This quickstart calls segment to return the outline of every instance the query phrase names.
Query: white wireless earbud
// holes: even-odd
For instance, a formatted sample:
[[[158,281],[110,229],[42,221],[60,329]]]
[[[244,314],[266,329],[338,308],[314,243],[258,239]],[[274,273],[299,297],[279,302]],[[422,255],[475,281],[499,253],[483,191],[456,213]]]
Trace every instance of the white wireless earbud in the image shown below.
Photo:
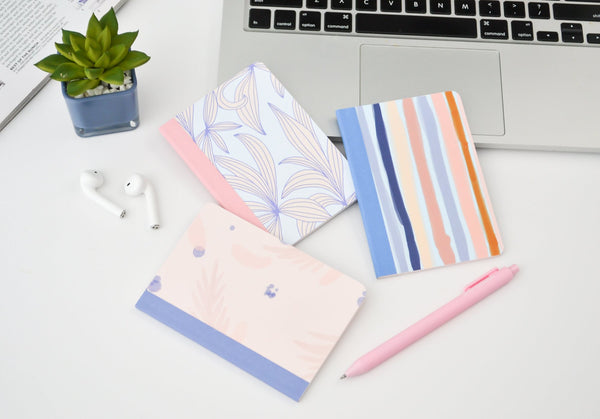
[[[152,229],[157,229],[160,227],[155,193],[152,185],[148,182],[139,174],[133,174],[127,181],[124,188],[126,193],[131,196],[137,196],[143,194],[146,196],[149,227]]]
[[[98,193],[96,189],[102,185],[104,181],[102,174],[95,170],[86,170],[81,173],[80,180],[80,185],[86,196],[100,205],[110,212],[122,218],[126,215],[126,211],[104,197]]]

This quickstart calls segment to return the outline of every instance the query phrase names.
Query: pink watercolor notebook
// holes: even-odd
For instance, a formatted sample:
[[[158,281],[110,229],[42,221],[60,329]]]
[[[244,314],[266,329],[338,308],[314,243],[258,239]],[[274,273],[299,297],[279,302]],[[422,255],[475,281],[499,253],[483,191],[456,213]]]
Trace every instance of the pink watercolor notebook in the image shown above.
[[[337,116],[344,145],[356,187],[357,196],[377,278],[499,255],[503,251],[503,246],[461,99],[456,92],[447,91],[428,95],[338,110]]]
[[[299,400],[355,314],[365,297],[365,288],[357,281],[350,278],[227,211],[215,204],[206,204],[181,238],[137,303],[136,307],[234,364],[295,400]]]
[[[161,133],[219,203],[223,207],[278,237],[286,243],[294,244],[353,203],[356,199],[349,167],[345,158],[270,70],[262,63],[255,63],[244,69],[183,111],[160,128]]]

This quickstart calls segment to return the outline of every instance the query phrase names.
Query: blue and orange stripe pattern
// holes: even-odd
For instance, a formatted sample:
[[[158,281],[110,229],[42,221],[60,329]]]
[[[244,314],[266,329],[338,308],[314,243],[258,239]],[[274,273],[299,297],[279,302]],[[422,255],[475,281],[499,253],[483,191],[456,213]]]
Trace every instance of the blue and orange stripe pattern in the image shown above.
[[[499,255],[503,247],[461,100],[457,93],[449,91],[429,95],[339,110],[337,117],[351,171],[377,277],[381,277]]]

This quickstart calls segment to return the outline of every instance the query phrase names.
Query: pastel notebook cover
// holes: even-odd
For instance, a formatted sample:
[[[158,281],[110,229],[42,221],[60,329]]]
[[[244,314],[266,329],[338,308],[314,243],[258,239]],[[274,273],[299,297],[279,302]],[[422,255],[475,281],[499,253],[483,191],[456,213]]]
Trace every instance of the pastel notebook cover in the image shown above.
[[[353,317],[365,297],[365,288],[357,281],[350,278],[234,215],[215,204],[207,204],[181,238],[137,303],[136,307],[241,368],[295,400],[299,400]]]
[[[286,243],[294,244],[355,201],[355,193],[348,164],[345,158],[264,64],[256,63],[244,69],[161,127],[160,131],[214,197],[223,207],[280,238]]]
[[[339,110],[337,112],[338,122],[355,185],[359,204],[377,277],[431,268],[498,255],[502,252],[503,246],[461,100],[456,92],[447,91],[440,93]]]

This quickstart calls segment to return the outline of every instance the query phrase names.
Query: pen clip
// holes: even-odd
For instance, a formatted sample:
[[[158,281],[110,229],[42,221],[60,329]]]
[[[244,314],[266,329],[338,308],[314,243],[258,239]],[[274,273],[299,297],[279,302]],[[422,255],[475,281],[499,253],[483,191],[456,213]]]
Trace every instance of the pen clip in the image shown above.
[[[465,292],[482,282],[492,274],[498,271],[499,270],[498,268],[494,268],[489,271],[477,279],[467,285],[464,289]]]

